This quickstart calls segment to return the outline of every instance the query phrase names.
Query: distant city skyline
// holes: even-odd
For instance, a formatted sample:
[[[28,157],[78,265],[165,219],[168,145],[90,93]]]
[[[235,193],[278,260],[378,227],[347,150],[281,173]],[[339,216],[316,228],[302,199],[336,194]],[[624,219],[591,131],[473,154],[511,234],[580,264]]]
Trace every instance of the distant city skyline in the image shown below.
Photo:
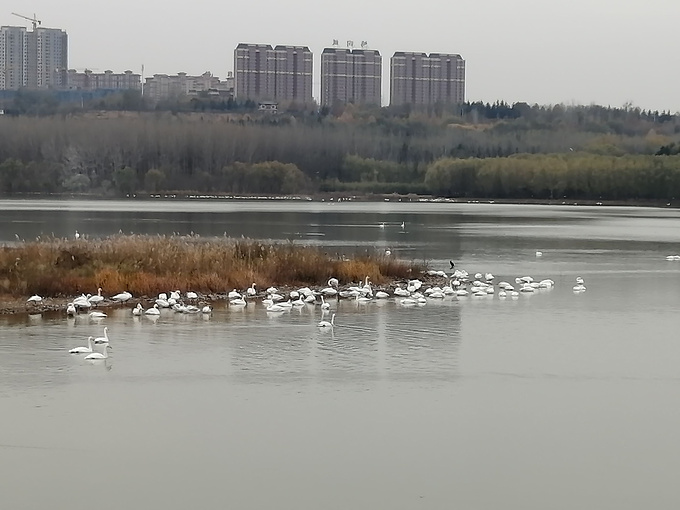
[[[366,41],[387,59],[397,51],[460,54],[466,61],[466,97],[467,101],[585,104],[620,106],[630,103],[643,109],[680,111],[680,70],[677,66],[676,20],[680,18],[680,3],[657,0],[634,4],[603,0],[574,0],[568,4],[540,3],[530,0],[509,3],[498,0],[450,2],[430,0],[417,4],[417,9],[367,0],[359,10],[327,2],[302,0],[293,8],[271,0],[241,5],[236,13],[232,6],[197,0],[191,6],[150,1],[143,3],[120,0],[114,9],[68,0],[57,3],[35,0],[31,4],[10,0],[0,14],[0,25],[30,26],[30,22],[11,15],[14,11],[31,17],[34,11],[44,27],[59,27],[69,34],[69,67],[140,72],[143,63],[146,77],[158,73],[199,75],[208,70],[221,77],[234,68],[233,50],[239,42],[273,42],[277,44],[308,46],[314,54],[314,99],[320,100],[320,55],[336,38],[343,47],[347,40]],[[389,65],[383,64],[383,105],[389,102]],[[302,20],[300,12],[313,13],[316,19]]]

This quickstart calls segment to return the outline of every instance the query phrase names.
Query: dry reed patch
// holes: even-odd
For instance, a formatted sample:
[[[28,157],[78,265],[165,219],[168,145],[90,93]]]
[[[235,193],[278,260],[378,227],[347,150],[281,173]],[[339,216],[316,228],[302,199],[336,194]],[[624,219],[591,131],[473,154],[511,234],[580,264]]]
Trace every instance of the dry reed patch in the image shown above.
[[[286,243],[266,243],[252,240],[208,239],[177,237],[119,235],[103,239],[83,240],[46,239],[3,248],[0,252],[0,291],[16,296],[38,293],[44,296],[66,296],[95,291],[100,286],[106,296],[127,290],[136,295],[152,295],[170,290],[192,290],[204,293],[220,293],[232,288],[243,289],[254,283],[261,289],[271,285],[323,285],[332,275],[344,283],[363,280],[367,276],[376,284],[420,274],[423,268],[412,262],[398,260],[382,255],[364,255],[347,261],[330,257],[317,248]]]

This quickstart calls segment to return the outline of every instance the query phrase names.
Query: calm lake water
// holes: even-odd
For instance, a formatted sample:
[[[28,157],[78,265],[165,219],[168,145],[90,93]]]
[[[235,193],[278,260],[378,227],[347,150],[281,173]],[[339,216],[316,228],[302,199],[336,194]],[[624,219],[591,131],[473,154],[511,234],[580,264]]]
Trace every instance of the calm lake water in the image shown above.
[[[269,317],[261,304],[238,309],[219,303],[210,317],[163,312],[158,321],[133,317],[128,309],[115,310],[100,323],[59,314],[0,318],[0,508],[147,509],[228,508],[327,509],[610,509],[675,508],[680,502],[680,368],[680,263],[664,258],[680,252],[680,211],[658,209],[480,204],[175,201],[30,201],[0,201],[0,243],[44,235],[71,236],[76,230],[92,237],[122,232],[246,236],[317,244],[347,254],[388,247],[396,257],[426,259],[432,268],[448,270],[450,258],[470,272],[493,272],[497,282],[525,275],[555,280],[556,287],[514,299],[454,297],[406,309],[393,300],[361,306],[349,301],[332,302],[337,324],[333,331],[319,331],[320,309],[309,307]],[[107,325],[113,349],[107,361],[89,362],[66,351],[101,333]],[[571,290],[577,276],[584,277],[588,291],[576,294]]]

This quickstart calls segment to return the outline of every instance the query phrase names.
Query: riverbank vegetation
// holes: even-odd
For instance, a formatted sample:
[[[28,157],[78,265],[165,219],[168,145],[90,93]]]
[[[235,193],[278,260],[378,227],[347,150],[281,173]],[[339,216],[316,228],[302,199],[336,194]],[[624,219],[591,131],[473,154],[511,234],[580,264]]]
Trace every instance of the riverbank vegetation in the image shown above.
[[[25,296],[36,293],[46,297],[58,297],[94,293],[100,286],[106,297],[126,290],[137,296],[152,296],[172,290],[193,291],[208,294],[248,288],[253,283],[263,290],[272,285],[324,285],[331,276],[345,283],[362,281],[367,275],[376,284],[386,283],[395,279],[404,279],[421,274],[424,267],[413,262],[398,260],[380,253],[361,253],[350,259],[328,254],[321,249],[288,243],[278,244],[248,240],[208,239],[193,237],[119,236],[109,238],[69,240],[51,238],[32,242],[23,242],[0,249],[0,294]]]
[[[278,194],[335,192],[436,194],[457,197],[540,198],[549,196],[576,199],[599,197],[667,199],[678,195],[675,188],[661,184],[675,181],[680,133],[680,119],[674,113],[643,111],[628,105],[622,108],[591,106],[544,106],[498,102],[493,104],[469,103],[453,109],[363,108],[349,105],[328,109],[291,111],[276,116],[255,113],[94,111],[65,115],[0,117],[0,193],[84,193],[107,196],[180,192]]]

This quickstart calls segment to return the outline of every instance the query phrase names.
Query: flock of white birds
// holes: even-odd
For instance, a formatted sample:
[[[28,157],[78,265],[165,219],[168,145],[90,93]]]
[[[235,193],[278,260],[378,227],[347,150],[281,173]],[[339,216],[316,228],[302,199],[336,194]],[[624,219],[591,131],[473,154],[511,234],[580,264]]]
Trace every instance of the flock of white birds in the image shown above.
[[[449,297],[457,299],[489,297],[495,295],[500,299],[519,299],[520,295],[553,288],[556,283],[551,279],[537,280],[530,276],[521,276],[514,279],[514,284],[506,281],[495,283],[495,276],[490,273],[476,273],[472,275],[463,270],[456,269],[450,275],[443,271],[430,270],[425,273],[427,281],[443,281],[444,285],[429,284],[418,279],[413,279],[401,284],[397,283],[390,289],[374,289],[368,276],[360,284],[351,284],[341,289],[338,279],[330,277],[325,288],[317,289],[306,287],[284,292],[272,286],[259,296],[254,283],[242,293],[234,289],[227,294],[228,306],[233,308],[253,306],[259,302],[264,306],[267,314],[282,314],[293,309],[319,306],[323,316],[331,310],[331,301],[342,299],[351,300],[362,306],[380,300],[394,299],[395,303],[402,307],[423,306],[430,300],[442,300]],[[161,293],[156,297],[152,306],[145,309],[140,302],[130,312],[135,316],[144,316],[154,319],[159,317],[163,308],[184,314],[211,314],[213,309],[202,301],[203,297],[190,291],[183,294],[177,290],[169,293]],[[82,295],[67,304],[68,316],[75,316],[84,310],[92,320],[105,318],[106,314],[97,310],[89,311],[105,300],[99,288],[96,295]],[[102,337],[88,337],[88,345],[69,350],[70,354],[86,354],[85,360],[107,359],[110,346],[107,326]],[[134,297],[128,291],[111,296],[110,301],[116,303],[126,303]],[[332,330],[335,326],[335,312],[329,320],[322,320],[316,325],[322,330]],[[573,290],[575,294],[586,290],[584,279],[577,276]],[[103,344],[103,352],[94,351],[97,344]],[[38,302],[39,296],[32,296],[29,301]]]

